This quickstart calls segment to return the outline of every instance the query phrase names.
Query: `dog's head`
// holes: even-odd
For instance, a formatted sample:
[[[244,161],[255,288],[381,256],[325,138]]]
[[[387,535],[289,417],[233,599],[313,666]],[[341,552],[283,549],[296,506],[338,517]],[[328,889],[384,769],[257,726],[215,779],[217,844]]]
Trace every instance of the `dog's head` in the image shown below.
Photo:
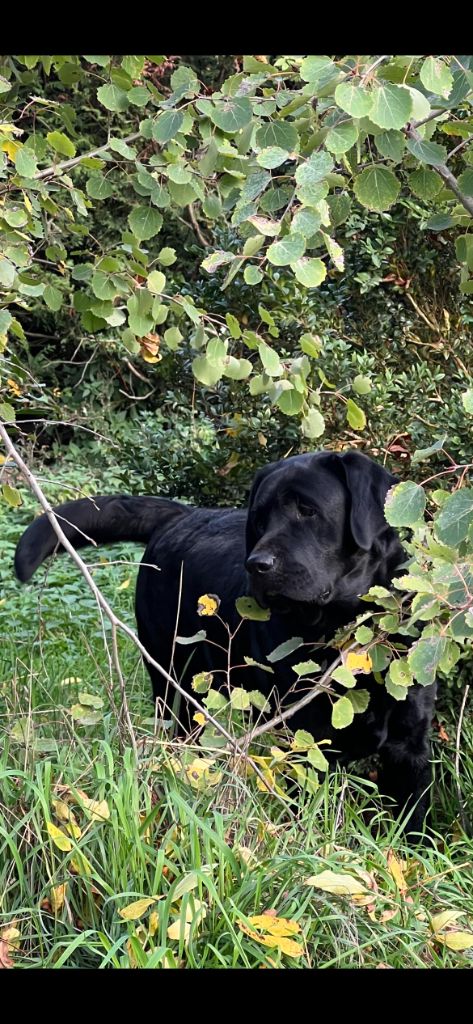
[[[388,490],[397,481],[394,476],[369,458],[357,452],[340,453],[321,452],[291,457],[263,468],[256,475],[250,495],[247,524],[247,554],[246,567],[250,577],[252,592],[262,605],[301,602],[322,606],[335,601],[348,601],[365,592],[375,582],[383,582],[403,554],[396,534],[387,524],[384,515],[384,501]]]

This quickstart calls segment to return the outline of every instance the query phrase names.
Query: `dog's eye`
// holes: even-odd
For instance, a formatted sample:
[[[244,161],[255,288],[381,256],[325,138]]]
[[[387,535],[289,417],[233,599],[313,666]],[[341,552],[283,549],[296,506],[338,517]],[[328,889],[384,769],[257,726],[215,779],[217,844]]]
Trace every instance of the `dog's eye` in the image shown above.
[[[298,503],[298,511],[301,516],[306,517],[313,517],[317,514],[317,510],[312,506],[302,503]]]

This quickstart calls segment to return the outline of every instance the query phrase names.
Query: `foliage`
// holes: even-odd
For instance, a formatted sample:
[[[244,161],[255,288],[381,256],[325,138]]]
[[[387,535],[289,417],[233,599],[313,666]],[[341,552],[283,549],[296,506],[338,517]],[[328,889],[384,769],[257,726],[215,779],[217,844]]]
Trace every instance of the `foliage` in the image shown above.
[[[3,256],[0,267],[4,298],[1,326],[4,347],[10,335],[14,350],[26,340],[22,320],[34,298],[54,314],[66,309],[82,334],[105,338],[109,352],[154,365],[166,351],[177,351],[204,388],[215,389],[221,380],[245,381],[252,397],[263,396],[286,417],[294,417],[306,439],[315,441],[325,433],[324,371],[316,364],[321,346],[312,331],[299,331],[295,348],[287,352],[274,313],[259,301],[257,322],[244,323],[232,313],[214,313],[173,283],[174,247],[160,244],[163,231],[186,208],[212,232],[213,225],[230,221],[236,236],[228,248],[215,247],[202,262],[204,273],[217,275],[223,289],[240,280],[258,293],[266,280],[270,288],[289,278],[308,290],[340,277],[344,263],[339,231],[354,208],[382,212],[414,201],[421,212],[421,224],[432,230],[457,229],[456,250],[463,293],[471,291],[468,224],[473,204],[471,194],[469,101],[471,94],[470,57],[331,58],[327,57],[244,57],[242,68],[208,94],[192,67],[181,64],[173,70],[167,87],[159,69],[166,66],[165,57],[29,57],[2,58],[4,204],[2,208]],[[362,432],[367,421],[362,398],[368,386],[352,381],[351,394],[335,391],[351,430]],[[104,210],[119,197],[121,229],[98,241],[87,226],[96,203]],[[82,151],[85,117],[79,118],[73,99],[93,81],[102,83],[88,93],[87,151]],[[5,420],[11,419],[14,402],[2,405]],[[103,139],[103,111],[108,115],[107,136]]]

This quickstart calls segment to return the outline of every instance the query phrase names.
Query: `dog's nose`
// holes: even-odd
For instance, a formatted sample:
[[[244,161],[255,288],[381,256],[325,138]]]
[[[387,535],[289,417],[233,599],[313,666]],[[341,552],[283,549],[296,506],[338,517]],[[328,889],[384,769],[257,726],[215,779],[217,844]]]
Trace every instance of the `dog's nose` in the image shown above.
[[[246,568],[251,573],[263,574],[268,572],[273,568],[275,560],[273,555],[262,552],[260,553],[256,553],[249,556],[246,562]]]

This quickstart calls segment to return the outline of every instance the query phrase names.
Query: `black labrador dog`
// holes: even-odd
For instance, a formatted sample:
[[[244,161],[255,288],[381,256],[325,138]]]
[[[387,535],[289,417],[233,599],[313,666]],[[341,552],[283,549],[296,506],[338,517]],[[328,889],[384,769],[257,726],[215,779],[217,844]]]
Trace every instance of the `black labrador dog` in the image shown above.
[[[267,466],[256,473],[247,510],[192,508],[164,498],[105,496],[68,502],[55,509],[67,538],[79,549],[91,539],[100,544],[127,539],[148,544],[137,580],[136,609],[139,638],[156,661],[172,671],[189,692],[193,674],[212,670],[216,683],[226,680],[228,635],[220,619],[234,630],[241,620],[234,605],[237,598],[248,593],[271,612],[269,621],[243,621],[231,649],[231,683],[269,693],[274,686],[281,700],[295,684],[294,664],[310,657],[321,660],[309,646],[273,663],[273,676],[245,662],[245,655],[264,665],[267,655],[286,640],[298,636],[307,645],[330,641],[336,631],[369,607],[359,599],[374,584],[388,586],[405,556],[397,535],[384,519],[384,499],[396,478],[372,460],[355,451],[342,454],[321,452],[294,456]],[[428,809],[431,778],[429,733],[436,687],[410,686],[405,701],[396,702],[372,676],[362,675],[361,687],[370,691],[370,706],[342,731],[331,726],[331,703],[328,695],[320,695],[291,718],[291,727],[309,730],[316,740],[331,739],[334,757],[343,764],[378,752],[381,759],[380,789],[394,798],[398,808],[411,810],[409,829],[420,832]],[[30,524],[17,545],[15,569],[20,580],[28,581],[41,562],[57,548],[57,539],[45,514]],[[199,618],[198,599],[209,592],[220,597],[219,617]],[[165,699],[166,680],[148,665],[155,698]],[[176,635],[192,637],[205,626],[207,640],[184,645],[176,642]],[[181,727],[189,725],[190,705],[179,713]],[[323,649],[325,663],[336,652]]]

